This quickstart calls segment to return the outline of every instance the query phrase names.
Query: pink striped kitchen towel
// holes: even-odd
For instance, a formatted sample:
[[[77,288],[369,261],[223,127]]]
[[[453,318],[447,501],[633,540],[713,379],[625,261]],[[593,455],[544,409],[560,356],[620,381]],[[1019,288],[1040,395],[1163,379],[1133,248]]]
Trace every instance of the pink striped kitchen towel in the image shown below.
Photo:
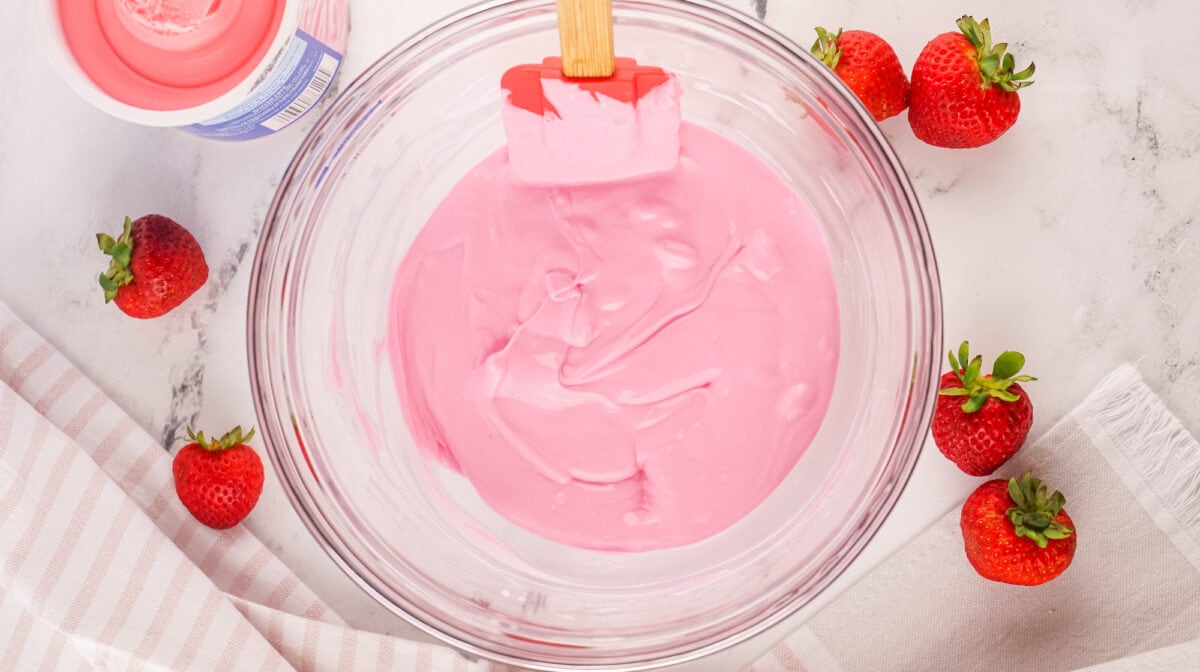
[[[841,596],[746,672],[991,672],[1013,670],[1112,672],[1157,671],[1200,672],[1200,446],[1129,364],[1109,374],[1079,406],[995,476],[1006,477],[1030,470],[1067,496],[1066,506],[1079,532],[1075,560],[1062,576],[1040,587],[1018,587],[984,581],[965,560],[957,510],[952,511]]]
[[[0,671],[117,670],[188,670],[482,672],[494,667],[466,660],[449,649],[350,629],[244,527],[219,532],[199,525],[178,502],[172,486],[171,457],[55,349],[0,303]]]

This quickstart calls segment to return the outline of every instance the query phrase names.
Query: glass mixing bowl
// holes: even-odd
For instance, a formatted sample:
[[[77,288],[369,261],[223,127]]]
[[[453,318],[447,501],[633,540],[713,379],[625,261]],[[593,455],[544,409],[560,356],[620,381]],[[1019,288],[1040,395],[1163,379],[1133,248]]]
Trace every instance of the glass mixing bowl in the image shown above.
[[[897,159],[874,123],[834,75],[797,46],[748,17],[708,2],[616,0],[617,51],[679,74],[685,118],[736,140],[774,168],[808,202],[824,231],[834,267],[841,315],[841,355],[831,404],[818,435],[785,481],[752,513],[720,535],[683,548],[632,554],[587,551],[547,542],[489,511],[464,479],[423,457],[405,426],[384,344],[391,277],[407,248],[442,197],[472,165],[502,144],[500,75],[511,64],[537,61],[558,51],[553,1],[522,0],[474,6],[427,29],[387,54],[348,88],[306,139],[283,179],[263,230],[250,291],[248,346],[255,402],[266,446],[291,501],[320,543],[354,580],[389,609],[467,652],[537,670],[641,670],[690,660],[742,641],[781,620],[820,593],[861,550],[889,512],[914,466],[930,418],[941,352],[940,297],[933,254],[918,203]]]

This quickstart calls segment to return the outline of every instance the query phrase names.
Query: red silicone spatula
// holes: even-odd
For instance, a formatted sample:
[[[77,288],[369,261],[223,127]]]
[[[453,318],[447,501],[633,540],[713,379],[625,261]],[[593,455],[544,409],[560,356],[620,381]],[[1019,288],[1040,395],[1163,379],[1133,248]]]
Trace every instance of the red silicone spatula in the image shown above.
[[[562,57],[547,57],[539,64],[518,65],[505,72],[500,83],[509,96],[504,118],[509,144],[510,164],[516,179],[539,184],[578,184],[619,180],[671,171],[678,164],[679,138],[678,87],[671,75],[660,68],[638,65],[633,58],[614,58],[612,0],[557,0],[557,14]]]

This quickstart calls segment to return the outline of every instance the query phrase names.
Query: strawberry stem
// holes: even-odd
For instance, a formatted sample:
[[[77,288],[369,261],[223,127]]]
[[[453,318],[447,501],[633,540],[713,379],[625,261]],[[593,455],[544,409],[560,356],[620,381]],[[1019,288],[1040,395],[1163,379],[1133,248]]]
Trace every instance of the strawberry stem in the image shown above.
[[[831,34],[824,27],[816,27],[817,39],[810,49],[811,53],[831,69],[836,68],[840,60],[842,52],[838,42],[842,33],[841,27],[835,34]]]
[[[1050,540],[1058,540],[1068,538],[1074,532],[1070,527],[1054,521],[1065,504],[1065,498],[1059,490],[1047,497],[1047,487],[1027,472],[1021,479],[1014,477],[1008,481],[1008,491],[1014,506],[1006,510],[1006,514],[1014,526],[1016,536],[1029,538],[1037,544],[1039,548],[1046,548]]]
[[[123,226],[123,231],[115,241],[110,235],[103,233],[97,234],[97,242],[102,252],[113,258],[106,272],[99,276],[99,283],[103,289],[106,303],[110,302],[115,298],[119,288],[133,280],[133,275],[129,268],[133,249],[133,245],[131,233],[132,220],[126,216]]]
[[[1021,397],[1007,390],[1013,383],[1038,380],[1030,375],[1018,375],[1024,366],[1025,358],[1021,353],[1014,351],[1003,352],[994,362],[990,376],[981,376],[982,366],[982,355],[970,359],[969,343],[965,340],[959,347],[957,355],[952,350],[948,356],[952,369],[961,383],[961,387],[949,387],[939,391],[940,396],[965,396],[969,398],[960,406],[964,412],[971,413],[979,410],[990,396],[1005,402],[1017,402]]]
[[[1006,91],[1015,91],[1033,83],[1030,79],[1035,71],[1035,65],[1031,62],[1027,68],[1019,72],[1015,72],[1015,60],[1011,53],[1006,53],[1007,43],[993,44],[988,18],[978,23],[972,16],[964,15],[956,23],[960,30],[976,50],[976,59],[982,77],[981,88],[988,89],[994,84]]]
[[[207,439],[203,432],[193,432],[191,427],[187,427],[187,436],[202,448],[211,452],[217,452],[251,441],[256,431],[252,427],[249,432],[244,434],[240,424],[216,440]]]

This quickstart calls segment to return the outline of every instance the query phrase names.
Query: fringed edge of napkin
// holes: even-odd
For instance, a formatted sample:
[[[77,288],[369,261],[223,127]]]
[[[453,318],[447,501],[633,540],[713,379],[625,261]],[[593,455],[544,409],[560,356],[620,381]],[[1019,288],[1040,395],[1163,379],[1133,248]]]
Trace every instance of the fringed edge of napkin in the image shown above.
[[[1200,444],[1143,381],[1132,365],[1124,364],[1108,375],[1072,414],[1103,454],[1120,478],[1190,563],[1200,570]]]

